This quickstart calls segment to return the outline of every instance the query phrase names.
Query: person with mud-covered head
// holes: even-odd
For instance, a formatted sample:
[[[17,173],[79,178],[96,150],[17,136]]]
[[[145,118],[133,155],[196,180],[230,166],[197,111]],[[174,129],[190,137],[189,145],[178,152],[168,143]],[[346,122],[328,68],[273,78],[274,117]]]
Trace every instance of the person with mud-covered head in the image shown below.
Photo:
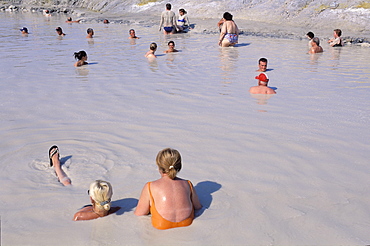
[[[226,47],[233,46],[238,43],[239,30],[237,26],[233,20],[232,19],[233,16],[228,12],[224,12],[223,19],[224,17],[225,21],[222,26],[220,35],[219,42],[218,44],[223,47]]]
[[[317,53],[321,53],[323,52],[323,48],[320,46],[320,42],[319,38],[315,37],[314,37],[311,42],[311,46],[312,46],[308,53],[312,54]]]
[[[161,29],[163,25],[163,28],[164,34],[174,34],[178,28],[176,21],[176,16],[174,12],[172,11],[171,10],[172,7],[170,3],[167,3],[166,6],[166,10],[162,12],[161,17],[160,25],[159,28],[159,32]]]
[[[157,153],[156,161],[161,179],[146,183],[142,191],[138,204],[134,213],[138,216],[147,215],[150,213],[153,227],[161,230],[179,227],[189,226],[193,222],[194,216],[194,210],[203,208],[195,190],[191,182],[177,177],[178,172],[181,170],[182,166],[180,154],[176,149],[166,148]]]

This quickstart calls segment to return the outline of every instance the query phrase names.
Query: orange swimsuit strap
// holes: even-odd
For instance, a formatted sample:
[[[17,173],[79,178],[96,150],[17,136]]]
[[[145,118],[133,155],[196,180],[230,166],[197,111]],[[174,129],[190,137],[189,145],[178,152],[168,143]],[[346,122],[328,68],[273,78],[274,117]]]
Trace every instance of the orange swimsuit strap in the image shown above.
[[[161,230],[179,227],[189,226],[192,222],[194,218],[194,208],[193,208],[191,213],[188,218],[187,218],[182,221],[178,222],[174,222],[164,219],[158,212],[155,207],[154,199],[153,198],[151,193],[150,186],[151,182],[148,182],[148,185],[150,197],[151,202],[150,211],[152,218],[151,217],[153,227],[154,227]],[[193,192],[193,187],[190,181],[188,181],[191,191],[191,195]]]

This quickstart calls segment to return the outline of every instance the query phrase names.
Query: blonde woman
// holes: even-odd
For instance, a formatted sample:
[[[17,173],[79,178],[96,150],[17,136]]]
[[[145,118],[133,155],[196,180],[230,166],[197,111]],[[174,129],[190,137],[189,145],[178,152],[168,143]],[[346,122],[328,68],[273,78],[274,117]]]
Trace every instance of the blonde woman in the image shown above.
[[[163,230],[178,227],[189,226],[192,222],[194,218],[194,209],[199,209],[202,207],[191,182],[177,177],[177,173],[180,171],[182,166],[180,153],[176,150],[167,148],[160,151],[156,157],[156,161],[161,178],[155,181],[147,183],[143,188],[135,213],[137,216],[148,215],[150,212],[153,227]]]
[[[111,184],[109,182],[100,180],[96,180],[95,182],[91,183],[90,187],[88,191],[92,205],[89,205],[84,207],[74,215],[74,221],[83,220],[90,220],[95,219],[106,216],[119,210],[121,207],[111,207],[111,199],[113,192]]]

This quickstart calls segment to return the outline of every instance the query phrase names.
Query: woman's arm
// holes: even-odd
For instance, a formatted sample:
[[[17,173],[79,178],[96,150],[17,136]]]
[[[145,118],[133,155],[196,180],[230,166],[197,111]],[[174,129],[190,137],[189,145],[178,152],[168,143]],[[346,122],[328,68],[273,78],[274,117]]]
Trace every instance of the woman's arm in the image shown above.
[[[141,195],[137,206],[135,210],[134,214],[138,216],[147,215],[149,214],[150,210],[150,199],[148,183],[146,183],[141,193]]]

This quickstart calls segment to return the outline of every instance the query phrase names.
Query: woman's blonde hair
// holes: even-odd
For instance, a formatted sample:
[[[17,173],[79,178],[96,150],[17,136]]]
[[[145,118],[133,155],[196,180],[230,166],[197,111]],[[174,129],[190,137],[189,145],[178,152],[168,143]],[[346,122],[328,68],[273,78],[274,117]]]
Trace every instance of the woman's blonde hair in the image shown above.
[[[108,211],[110,209],[111,199],[113,192],[112,186],[109,182],[100,180],[96,180],[95,182],[91,183],[90,187],[89,192],[90,197],[95,201],[95,206],[96,204],[97,209],[104,210]]]
[[[182,166],[181,161],[181,156],[179,152],[177,150],[169,148],[165,148],[158,153],[156,158],[156,162],[161,172],[167,174],[169,178],[174,179],[179,171],[180,171]]]

